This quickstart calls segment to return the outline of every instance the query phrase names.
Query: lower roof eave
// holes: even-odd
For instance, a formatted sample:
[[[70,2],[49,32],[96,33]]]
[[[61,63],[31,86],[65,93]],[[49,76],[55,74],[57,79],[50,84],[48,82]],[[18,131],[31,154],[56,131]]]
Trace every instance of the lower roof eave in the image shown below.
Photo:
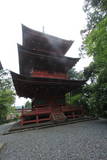
[[[12,77],[16,91],[17,95],[21,97],[29,98],[33,98],[36,95],[38,95],[42,93],[45,95],[47,92],[47,94],[52,93],[58,95],[56,94],[60,95],[58,94],[64,94],[76,89],[82,86],[86,81],[80,80],[68,80],[58,79],[42,78],[38,78],[26,77],[22,75],[17,74],[13,72],[11,72]]]

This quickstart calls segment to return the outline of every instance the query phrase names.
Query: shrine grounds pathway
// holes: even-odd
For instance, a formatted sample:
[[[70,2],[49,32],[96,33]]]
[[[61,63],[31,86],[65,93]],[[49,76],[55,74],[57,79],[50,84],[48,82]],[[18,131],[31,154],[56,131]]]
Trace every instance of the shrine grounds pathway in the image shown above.
[[[101,120],[96,120],[67,125],[48,128],[23,132],[6,135],[0,135],[0,143],[7,143],[4,147],[0,152],[0,160],[107,160],[107,120],[99,119]],[[9,125],[4,125],[0,127],[0,133],[4,132],[2,131],[9,127]]]

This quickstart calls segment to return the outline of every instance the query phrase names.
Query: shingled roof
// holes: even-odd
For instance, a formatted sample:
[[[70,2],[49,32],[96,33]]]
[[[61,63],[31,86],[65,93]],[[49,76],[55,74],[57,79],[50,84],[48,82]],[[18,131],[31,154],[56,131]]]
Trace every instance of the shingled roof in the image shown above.
[[[36,96],[34,95],[41,95],[41,94],[45,96],[50,96],[51,94],[54,95],[64,95],[66,93],[71,92],[69,91],[74,90],[82,86],[85,82],[86,81],[81,80],[68,80],[60,79],[44,78],[40,78],[28,77],[14,73],[15,72],[11,72],[11,73],[15,88],[16,88],[16,92],[18,96],[28,98],[32,98]]]
[[[59,56],[65,55],[68,50],[71,46],[73,42],[72,40],[67,40],[53,36],[45,33],[33,30],[29,28],[24,25],[22,25],[23,42],[23,46],[27,49],[29,49],[35,51],[39,51],[45,54],[58,55],[56,56],[60,55]]]
[[[19,61],[20,73],[26,75],[30,75],[30,73],[32,70],[32,69],[36,70],[36,69],[41,71],[43,70],[47,70],[51,72],[61,72],[65,73],[75,65],[79,59],[80,58],[71,58],[63,56],[59,57],[57,56],[43,55],[38,52],[35,54],[31,52],[31,51],[24,48],[23,46],[19,45],[18,45]]]

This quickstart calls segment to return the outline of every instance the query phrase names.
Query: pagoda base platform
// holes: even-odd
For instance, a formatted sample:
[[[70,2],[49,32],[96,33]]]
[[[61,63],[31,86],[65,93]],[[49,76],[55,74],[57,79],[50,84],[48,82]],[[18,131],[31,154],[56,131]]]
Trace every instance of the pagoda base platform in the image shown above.
[[[72,119],[65,120],[64,122],[56,122],[58,123],[54,122],[50,121],[51,122],[39,123],[27,124],[22,126],[19,122],[15,123],[11,128],[12,129],[10,129],[6,132],[2,134],[5,135],[15,133],[27,131],[34,130],[43,129],[53,127],[64,125],[77,123],[87,121],[93,120],[97,120],[99,118],[88,116],[84,116],[84,117]]]
[[[42,106],[41,108],[40,106],[37,108],[33,108],[32,110],[28,109],[22,109],[22,113],[20,118],[21,120],[20,119],[20,124],[23,125],[33,123],[44,123],[48,121],[57,122],[63,122],[68,119],[71,119],[80,118],[84,116],[84,111],[82,107],[71,106],[67,105],[69,106],[61,106],[45,107]]]

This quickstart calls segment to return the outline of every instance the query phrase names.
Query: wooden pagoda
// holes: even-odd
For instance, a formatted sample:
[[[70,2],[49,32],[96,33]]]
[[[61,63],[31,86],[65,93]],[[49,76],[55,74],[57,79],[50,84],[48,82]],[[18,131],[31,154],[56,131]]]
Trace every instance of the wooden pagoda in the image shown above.
[[[68,118],[74,118],[82,115],[82,108],[80,107],[74,107],[66,105],[65,100],[65,94],[80,87],[80,86],[84,84],[85,81],[79,80],[69,80],[69,78],[67,74],[67,71],[73,67],[79,59],[80,58],[71,58],[65,57],[65,55],[68,50],[71,46],[73,42],[73,41],[69,40],[65,40],[57,37],[46,34],[41,32],[35,31],[23,25],[22,24],[23,45],[18,45],[19,63],[20,70],[20,74],[17,74],[13,72],[11,72],[13,80],[17,95],[21,97],[30,98],[32,99],[32,109],[30,110],[26,110],[22,109],[21,122],[22,125],[28,123],[36,122],[34,123],[36,123],[48,121],[52,120],[53,121],[57,121],[57,122],[66,120]]]

